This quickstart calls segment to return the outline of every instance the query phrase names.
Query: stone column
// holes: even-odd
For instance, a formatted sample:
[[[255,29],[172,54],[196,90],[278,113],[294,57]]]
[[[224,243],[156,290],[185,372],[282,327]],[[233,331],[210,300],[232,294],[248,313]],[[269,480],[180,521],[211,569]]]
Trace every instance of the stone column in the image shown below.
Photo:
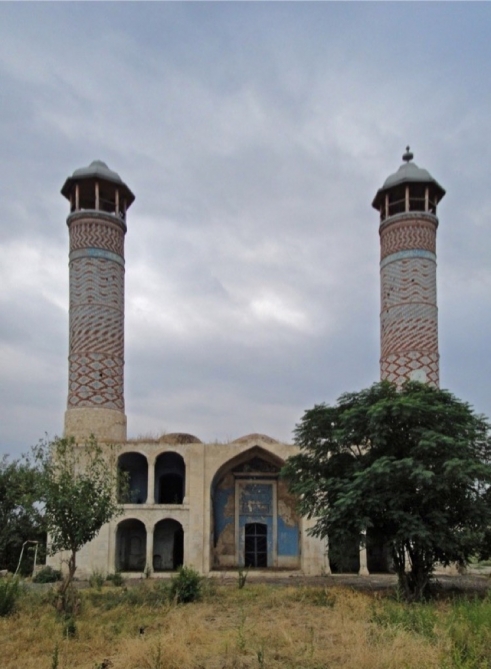
[[[146,525],[146,533],[147,531],[146,540],[146,565],[145,569],[148,569],[149,566],[153,573],[153,564],[154,542],[154,526]]]
[[[360,549],[359,556],[360,560],[359,575],[368,576],[369,574],[367,563],[366,537],[365,532],[363,535],[363,540],[360,545]]]
[[[148,480],[147,491],[148,491],[146,504],[155,504],[155,459],[153,459],[148,461]]]

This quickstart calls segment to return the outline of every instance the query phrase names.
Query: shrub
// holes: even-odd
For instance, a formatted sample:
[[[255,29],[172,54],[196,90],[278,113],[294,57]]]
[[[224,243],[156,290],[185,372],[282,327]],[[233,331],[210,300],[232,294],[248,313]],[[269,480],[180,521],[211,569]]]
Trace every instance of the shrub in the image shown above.
[[[17,600],[20,593],[20,586],[17,578],[6,578],[1,580],[0,581],[0,616],[6,616],[13,612]]]
[[[179,567],[178,575],[171,580],[170,591],[171,598],[177,603],[187,603],[199,600],[202,595],[202,586],[203,578],[197,571],[190,567]]]
[[[116,572],[116,573],[107,575],[107,581],[112,582],[114,586],[120,587],[124,585],[125,582],[123,577],[121,573],[120,572]]]
[[[90,587],[97,588],[95,589],[100,590],[104,584],[106,580],[106,575],[103,571],[95,569],[92,572],[89,578],[89,583]]]
[[[32,579],[34,583],[51,583],[56,582],[61,580],[62,575],[60,570],[56,570],[49,566],[46,566],[38,572]]]

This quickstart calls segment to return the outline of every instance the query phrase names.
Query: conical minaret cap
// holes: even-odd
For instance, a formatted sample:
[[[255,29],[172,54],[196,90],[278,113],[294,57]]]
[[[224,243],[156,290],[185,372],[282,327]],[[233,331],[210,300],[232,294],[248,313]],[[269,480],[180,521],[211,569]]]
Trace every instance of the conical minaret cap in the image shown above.
[[[436,193],[438,201],[445,195],[445,191],[442,186],[438,183],[426,169],[421,168],[412,161],[414,156],[407,145],[406,151],[402,157],[404,162],[397,171],[387,177],[382,187],[377,192],[372,204],[374,208],[379,209],[383,197],[387,191],[397,186],[413,183],[426,184],[432,187]]]
[[[77,169],[73,172],[72,176],[67,179],[61,190],[62,195],[64,195],[68,200],[73,187],[75,183],[89,180],[97,180],[110,182],[120,187],[121,193],[126,198],[128,208],[134,200],[135,196],[126,184],[122,180],[118,173],[110,169],[106,163],[100,160],[93,160],[89,166]]]

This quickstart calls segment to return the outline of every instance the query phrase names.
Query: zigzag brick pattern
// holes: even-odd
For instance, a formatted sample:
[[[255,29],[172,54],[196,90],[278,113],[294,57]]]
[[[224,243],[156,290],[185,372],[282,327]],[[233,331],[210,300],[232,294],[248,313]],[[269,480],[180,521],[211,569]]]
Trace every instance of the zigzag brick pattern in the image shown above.
[[[70,310],[75,309],[81,305],[88,304],[98,304],[120,311],[124,310],[124,268],[116,263],[97,258],[81,258],[70,262]]]
[[[435,262],[425,258],[413,258],[409,259],[402,259],[385,265],[381,271],[381,306],[382,312],[398,304],[414,302],[436,305],[436,283],[433,279],[435,275]]]
[[[427,220],[419,218],[417,213],[414,217],[406,215],[382,222],[380,233],[381,241],[381,260],[387,259],[381,270],[381,379],[390,381],[400,385],[424,371],[424,377],[429,384],[439,387],[438,324],[436,285],[436,260],[426,257],[418,257],[417,251],[436,253],[437,218],[432,217]],[[408,250],[416,254],[411,257],[388,257]]]
[[[69,383],[68,408],[88,407],[124,410],[124,265],[104,257],[91,257],[90,252],[94,249],[111,252],[124,260],[124,229],[118,221],[107,220],[108,216],[95,215],[93,219],[79,214],[68,220],[70,232],[70,249],[79,255],[70,261],[70,324]],[[87,250],[87,255],[79,256],[82,250]]]
[[[124,235],[119,224],[106,221],[81,219],[72,224],[70,232],[70,251],[87,248],[98,248],[111,251],[123,257],[124,255]]]
[[[382,261],[388,255],[404,250],[418,249],[426,250],[436,254],[436,228],[435,221],[431,220],[417,219],[410,220],[402,220],[389,225],[381,226],[380,234],[381,242],[381,257]]]

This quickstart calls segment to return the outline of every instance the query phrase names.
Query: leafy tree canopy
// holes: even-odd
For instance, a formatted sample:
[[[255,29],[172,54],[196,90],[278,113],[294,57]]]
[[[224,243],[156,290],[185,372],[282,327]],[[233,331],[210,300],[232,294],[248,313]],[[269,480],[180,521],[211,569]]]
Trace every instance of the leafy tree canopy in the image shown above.
[[[411,382],[399,390],[392,384],[383,381],[357,393],[341,395],[336,406],[318,405],[306,412],[295,430],[295,439],[301,450],[299,454],[290,458],[284,469],[292,490],[299,498],[300,512],[317,520],[312,534],[329,538],[330,543],[364,536],[367,529],[373,528],[386,542],[402,589],[408,598],[417,599],[425,595],[435,564],[465,563],[480,550],[491,523],[490,485],[491,481],[491,450],[490,427],[486,419],[476,414],[468,404],[454,397],[450,392]]]
[[[44,528],[42,509],[39,503],[42,488],[40,470],[26,460],[9,461],[6,456],[0,460],[0,568],[15,572],[18,566],[23,544],[28,541],[39,542],[38,560],[44,555],[46,535]],[[26,549],[35,545],[27,545],[20,567],[21,574],[31,574],[33,565],[33,552]]]
[[[53,555],[62,551],[69,551],[68,573],[61,587],[61,594],[63,598],[76,572],[76,554],[82,547],[96,536],[103,525],[120,513],[120,507],[117,502],[117,480],[116,467],[109,449],[105,454],[92,436],[88,443],[77,445],[73,438],[56,439],[49,443],[42,443],[34,450],[43,475],[43,493],[42,497],[45,507],[45,524],[49,534],[48,553]]]

